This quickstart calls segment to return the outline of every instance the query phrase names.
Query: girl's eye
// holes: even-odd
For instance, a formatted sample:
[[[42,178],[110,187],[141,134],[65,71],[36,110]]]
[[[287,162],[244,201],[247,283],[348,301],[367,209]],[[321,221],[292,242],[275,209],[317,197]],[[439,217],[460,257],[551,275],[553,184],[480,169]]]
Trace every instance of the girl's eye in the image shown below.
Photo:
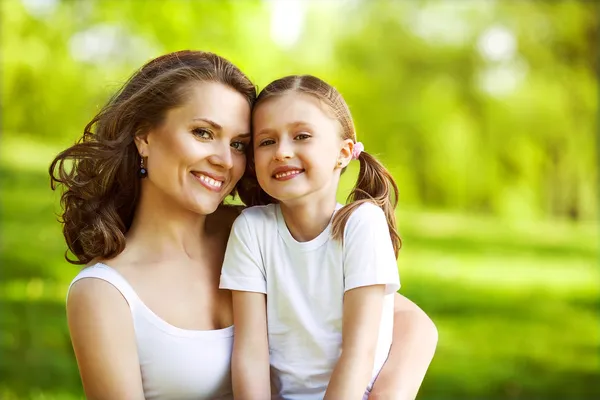
[[[232,142],[231,147],[232,147],[237,151],[241,153],[243,153],[245,152],[247,147],[247,143],[241,142],[242,141]]]
[[[275,141],[271,139],[265,139],[259,143],[259,147],[266,146],[270,145],[275,143]]]
[[[295,136],[295,140],[305,140],[311,137],[309,134],[303,133],[301,133]]]
[[[213,137],[213,135],[211,131],[205,128],[194,128],[192,131],[193,134],[197,137],[201,139],[212,139]]]

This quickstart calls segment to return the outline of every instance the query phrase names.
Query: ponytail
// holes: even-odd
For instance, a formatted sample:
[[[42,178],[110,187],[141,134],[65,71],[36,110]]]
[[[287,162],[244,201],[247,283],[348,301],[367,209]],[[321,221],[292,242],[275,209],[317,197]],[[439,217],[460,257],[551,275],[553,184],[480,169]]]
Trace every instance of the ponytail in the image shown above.
[[[332,224],[332,235],[334,239],[343,240],[344,229],[347,221],[353,211],[366,202],[370,202],[381,208],[385,214],[396,258],[402,245],[401,239],[397,231],[395,208],[397,204],[399,195],[397,185],[388,170],[373,156],[363,151],[357,156],[360,163],[360,169],[357,182],[347,199],[348,204],[343,207],[335,214]]]

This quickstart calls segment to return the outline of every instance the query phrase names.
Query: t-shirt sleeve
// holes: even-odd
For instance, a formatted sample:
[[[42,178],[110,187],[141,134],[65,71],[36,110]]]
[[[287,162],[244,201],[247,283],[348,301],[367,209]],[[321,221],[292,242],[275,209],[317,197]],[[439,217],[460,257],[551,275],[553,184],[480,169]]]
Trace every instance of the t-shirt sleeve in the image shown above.
[[[345,291],[359,287],[386,284],[385,294],[395,293],[400,287],[400,283],[397,263],[385,214],[381,208],[371,203],[365,203],[356,209],[348,219],[344,232],[344,279]]]
[[[219,288],[240,291],[244,291],[266,293],[266,275],[256,237],[251,234],[249,222],[243,213],[235,221],[232,227],[227,246],[221,273]]]

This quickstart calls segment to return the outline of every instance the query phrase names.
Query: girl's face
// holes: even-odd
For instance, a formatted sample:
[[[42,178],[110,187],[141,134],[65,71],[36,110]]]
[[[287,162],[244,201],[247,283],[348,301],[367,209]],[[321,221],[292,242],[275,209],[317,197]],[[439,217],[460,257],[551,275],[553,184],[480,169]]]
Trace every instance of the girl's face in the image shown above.
[[[255,108],[253,123],[255,169],[258,181],[263,190],[272,197],[286,204],[309,200],[324,200],[335,199],[341,168],[347,165],[349,158],[347,141],[341,139],[339,122],[322,110],[324,106],[317,98],[303,93],[291,92],[267,100]],[[337,165],[339,160],[343,161],[342,166]]]
[[[191,84],[187,101],[179,107],[168,111],[162,124],[142,138],[136,138],[136,143],[140,152],[147,160],[148,177],[144,181],[144,190],[148,190],[152,195],[165,195],[188,210],[204,215],[212,213],[236,185],[245,170],[246,158],[245,152],[250,140],[250,106],[245,98],[235,90],[220,83],[212,82],[198,82]]]

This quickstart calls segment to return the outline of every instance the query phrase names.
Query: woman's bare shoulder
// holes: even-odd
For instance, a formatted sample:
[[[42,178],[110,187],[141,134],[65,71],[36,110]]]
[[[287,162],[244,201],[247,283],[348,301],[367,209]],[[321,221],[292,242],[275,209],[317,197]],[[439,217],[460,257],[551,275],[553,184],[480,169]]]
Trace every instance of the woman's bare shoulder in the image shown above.
[[[127,302],[119,290],[110,283],[104,280],[92,277],[79,279],[71,287],[67,299],[67,311],[70,317],[82,317],[89,318],[93,314],[102,314],[107,313],[106,317],[111,319],[119,317],[120,314],[130,318],[129,309]],[[111,313],[110,310],[120,309],[127,310],[127,313]]]
[[[133,320],[128,303],[116,287],[104,280],[95,278],[82,278],[72,285],[67,300],[67,313],[69,330],[85,391],[90,398],[121,398],[142,399],[143,395]]]

